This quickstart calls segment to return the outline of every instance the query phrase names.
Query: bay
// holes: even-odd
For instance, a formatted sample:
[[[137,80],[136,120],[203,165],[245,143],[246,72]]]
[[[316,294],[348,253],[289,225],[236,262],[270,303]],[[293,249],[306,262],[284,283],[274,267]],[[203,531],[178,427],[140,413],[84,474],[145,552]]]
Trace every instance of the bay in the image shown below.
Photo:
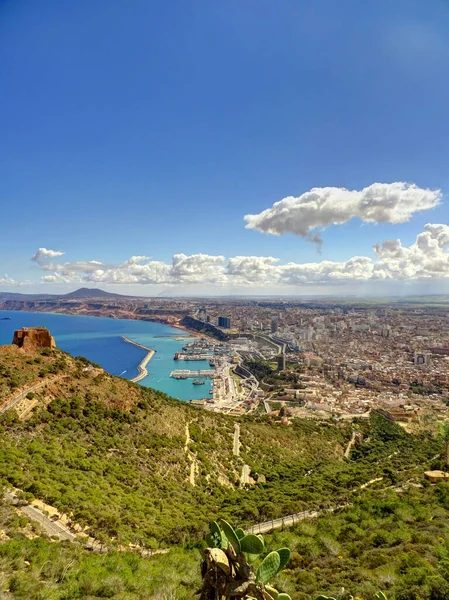
[[[137,375],[137,366],[145,355],[145,351],[123,341],[122,335],[157,352],[147,365],[148,376],[139,382],[140,385],[157,389],[173,397],[186,401],[210,396],[211,380],[206,380],[206,385],[196,386],[192,384],[192,379],[184,380],[176,380],[169,377],[171,371],[177,368],[200,369],[210,369],[207,361],[190,361],[185,365],[173,359],[174,353],[180,351],[189,338],[187,333],[167,325],[153,322],[49,313],[38,313],[19,311],[0,311],[0,345],[10,344],[15,330],[23,327],[46,326],[55,338],[57,347],[75,356],[83,356],[100,365],[111,374],[130,379]]]

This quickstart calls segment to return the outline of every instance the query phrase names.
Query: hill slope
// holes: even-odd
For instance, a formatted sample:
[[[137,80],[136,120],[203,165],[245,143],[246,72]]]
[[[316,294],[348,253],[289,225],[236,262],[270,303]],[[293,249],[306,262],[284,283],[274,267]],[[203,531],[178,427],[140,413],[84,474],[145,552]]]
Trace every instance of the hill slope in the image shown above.
[[[45,351],[29,356],[7,347],[0,350],[0,373],[9,366],[14,353],[14,380],[35,384],[36,375],[47,382],[30,398],[26,398],[12,411],[7,411],[1,418],[0,482],[13,486],[54,506],[96,536],[106,535],[126,543],[139,539],[148,546],[164,546],[201,537],[209,520],[220,514],[236,522],[249,525],[323,504],[341,502],[362,484],[379,475],[388,481],[394,469],[396,479],[407,477],[438,450],[436,442],[406,435],[396,427],[390,435],[386,421],[376,434],[376,421],[371,426],[369,440],[353,452],[354,461],[343,459],[343,450],[351,435],[352,425],[298,421],[288,427],[269,422],[266,417],[240,418],[241,442],[240,456],[233,456],[233,444],[235,419],[203,410],[169,398],[163,394],[111,376],[82,359],[74,359],[59,350]],[[241,486],[240,479],[244,465],[248,465],[254,485]]]
[[[199,551],[195,548],[206,531],[208,521],[220,514],[236,524],[249,525],[301,510],[349,502],[353,508],[301,524],[291,531],[274,533],[273,547],[290,546],[294,558],[275,583],[295,598],[307,600],[319,592],[336,593],[343,587],[351,594],[373,600],[376,589],[386,590],[389,598],[439,600],[447,597],[449,549],[449,485],[442,484],[441,491],[412,487],[421,483],[423,470],[442,449],[441,441],[428,435],[412,436],[377,414],[369,422],[352,425],[297,421],[287,428],[263,418],[239,418],[241,433],[240,457],[232,454],[235,419],[198,409],[110,375],[84,359],[75,359],[57,349],[27,354],[10,346],[0,348],[0,400],[9,399],[39,382],[45,384],[0,417],[0,486],[19,488],[28,502],[34,496],[56,507],[98,539],[172,548],[169,554],[143,560],[136,553],[108,552],[106,556],[88,553],[76,544],[48,542],[40,528],[15,509],[4,505],[0,511],[0,589],[6,598],[150,598],[191,598],[199,585]],[[350,460],[343,459],[343,451],[355,426],[364,440],[353,448]],[[241,487],[239,479],[244,463],[250,466],[255,485]]]

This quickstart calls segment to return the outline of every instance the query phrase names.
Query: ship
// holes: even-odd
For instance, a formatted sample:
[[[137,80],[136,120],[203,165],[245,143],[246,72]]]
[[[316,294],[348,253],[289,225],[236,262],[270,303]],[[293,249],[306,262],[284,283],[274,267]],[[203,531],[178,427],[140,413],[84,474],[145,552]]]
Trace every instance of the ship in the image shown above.
[[[177,351],[174,355],[174,360],[179,360],[179,354]]]
[[[194,380],[193,383],[193,385],[204,385],[205,383],[205,381],[201,380]]]

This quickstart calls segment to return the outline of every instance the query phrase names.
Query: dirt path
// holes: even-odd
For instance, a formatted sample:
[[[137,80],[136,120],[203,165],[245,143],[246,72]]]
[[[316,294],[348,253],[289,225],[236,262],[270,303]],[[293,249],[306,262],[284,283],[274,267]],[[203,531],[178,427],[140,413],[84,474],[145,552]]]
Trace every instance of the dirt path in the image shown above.
[[[356,440],[356,432],[354,431],[353,430],[351,439],[349,442],[345,450],[344,455],[345,458],[349,458],[350,452]]]
[[[192,452],[189,447],[191,440],[189,430],[189,424],[187,421],[185,430],[186,438],[184,449],[185,452],[190,464],[189,482],[192,486],[196,486],[195,478],[199,471],[195,453]]]

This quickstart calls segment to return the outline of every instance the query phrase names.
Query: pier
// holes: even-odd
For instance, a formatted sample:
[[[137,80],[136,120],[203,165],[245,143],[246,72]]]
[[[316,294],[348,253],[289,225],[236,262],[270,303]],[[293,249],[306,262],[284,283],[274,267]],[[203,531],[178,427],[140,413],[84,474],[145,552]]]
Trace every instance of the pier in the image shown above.
[[[131,381],[136,383],[143,379],[148,375],[148,371],[146,367],[148,363],[151,359],[155,353],[155,351],[148,348],[123,336],[121,336],[124,341],[141,349],[146,350],[147,354],[139,364],[137,368],[138,370],[138,375],[130,380]]]
[[[170,373],[170,377],[177,379],[198,378],[204,377],[209,378],[214,378],[215,370],[175,370]]]
[[[199,354],[183,353],[176,352],[173,359],[177,360],[194,361],[210,360],[214,358],[214,354],[207,354],[203,353]]]

